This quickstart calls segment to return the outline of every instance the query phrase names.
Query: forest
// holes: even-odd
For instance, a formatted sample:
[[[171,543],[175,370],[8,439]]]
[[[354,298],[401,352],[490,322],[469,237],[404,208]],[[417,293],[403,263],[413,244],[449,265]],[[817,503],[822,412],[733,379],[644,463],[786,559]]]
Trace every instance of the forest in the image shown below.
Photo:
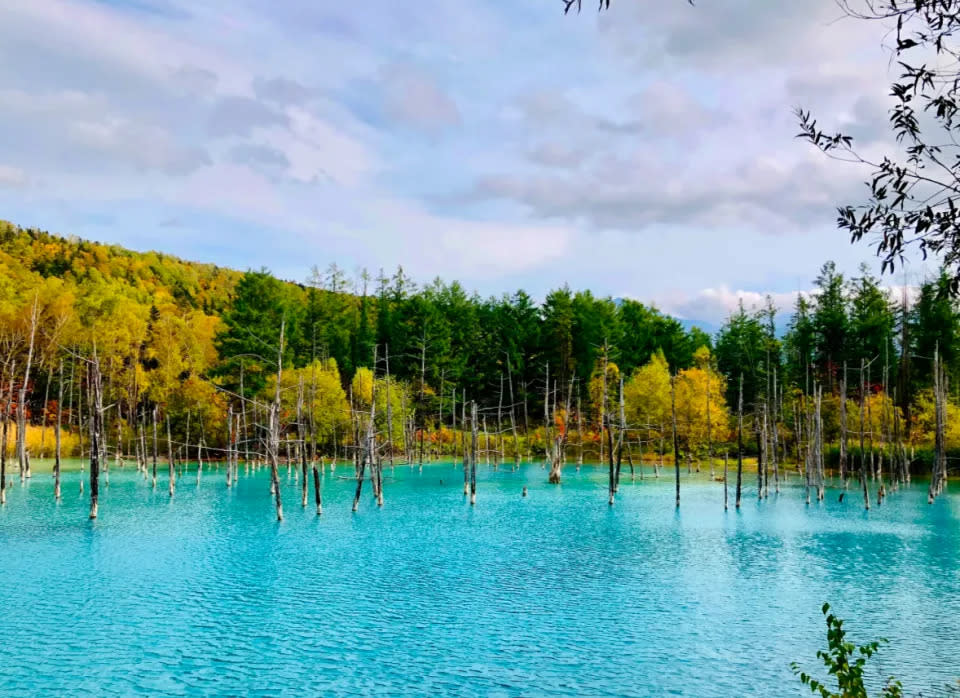
[[[542,458],[557,483],[567,462],[607,464],[611,505],[623,467],[652,466],[655,476],[669,463],[678,472],[719,468],[720,459],[737,458],[737,505],[745,457],[756,458],[757,495],[778,489],[789,468],[806,478],[807,496],[823,497],[826,472],[861,482],[865,506],[914,474],[931,474],[931,500],[947,480],[949,453],[960,445],[956,414],[960,400],[948,390],[960,366],[960,315],[945,273],[893,294],[863,267],[856,278],[846,278],[828,261],[781,325],[772,299],[762,308],[737,308],[714,337],[635,300],[604,298],[563,286],[537,302],[522,290],[489,299],[438,279],[419,287],[400,270],[352,279],[333,263],[300,283],[278,280],[266,270],[242,272],[0,224],[0,418],[3,437],[0,492],[4,500],[12,477],[31,477],[30,458],[54,458],[57,478],[62,457],[90,458],[93,517],[99,470],[132,459],[157,483],[158,457],[170,468],[169,495],[174,496],[174,469],[209,462],[237,463],[303,466],[303,506],[307,506],[308,468],[322,459],[353,461],[358,475],[357,500],[366,470],[378,500],[383,464],[418,463],[443,456],[497,464]],[[465,489],[476,489],[464,467]]]

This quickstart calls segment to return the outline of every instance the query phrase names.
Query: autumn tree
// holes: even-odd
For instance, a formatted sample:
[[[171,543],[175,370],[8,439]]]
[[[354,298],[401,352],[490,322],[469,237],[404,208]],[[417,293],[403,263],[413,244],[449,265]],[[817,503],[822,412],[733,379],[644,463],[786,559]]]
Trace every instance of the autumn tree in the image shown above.
[[[714,367],[710,351],[704,346],[695,354],[696,366],[679,371],[676,382],[676,403],[679,436],[687,452],[705,453],[708,442],[726,439],[729,414],[725,397],[726,387],[726,379]]]

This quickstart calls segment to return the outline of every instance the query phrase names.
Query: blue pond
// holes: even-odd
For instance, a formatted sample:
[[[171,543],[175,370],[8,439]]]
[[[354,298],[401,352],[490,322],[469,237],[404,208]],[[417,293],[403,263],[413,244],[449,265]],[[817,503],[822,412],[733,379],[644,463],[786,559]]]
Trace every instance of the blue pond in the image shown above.
[[[806,507],[796,476],[781,492],[758,504],[750,477],[742,510],[723,512],[723,485],[683,473],[681,509],[674,510],[672,477],[625,480],[614,508],[607,507],[603,469],[567,467],[562,486],[551,486],[538,463],[517,470],[480,468],[477,506],[464,502],[461,471],[449,463],[386,471],[384,508],[376,508],[366,482],[359,514],[351,514],[352,466],[323,475],[324,516],[300,507],[299,484],[282,472],[286,520],[275,522],[266,471],[241,476],[239,485],[227,490],[223,471],[206,469],[199,486],[192,472],[181,479],[171,502],[164,472],[155,491],[132,468],[112,470],[96,522],[87,520],[88,499],[79,492],[80,471],[65,474],[63,502],[54,504],[50,474],[38,474],[24,486],[15,480],[0,518],[0,693],[7,695],[290,695],[345,694],[809,696],[788,667],[795,660],[817,673],[816,650],[826,645],[821,603],[830,600],[856,642],[888,637],[868,677],[876,686],[881,674],[896,673],[910,693],[929,695],[960,677],[960,497],[950,493],[928,506],[923,482],[896,493],[867,513],[854,493],[838,504],[836,490],[828,490],[826,502]]]

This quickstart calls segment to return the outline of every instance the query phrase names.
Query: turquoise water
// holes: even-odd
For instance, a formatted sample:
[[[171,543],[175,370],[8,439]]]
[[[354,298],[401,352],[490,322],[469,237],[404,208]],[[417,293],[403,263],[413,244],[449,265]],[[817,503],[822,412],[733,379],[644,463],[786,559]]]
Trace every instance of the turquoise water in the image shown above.
[[[192,473],[182,477],[170,502],[164,473],[155,492],[132,469],[112,470],[96,522],[87,521],[88,499],[79,493],[80,472],[66,473],[61,504],[54,504],[49,474],[15,484],[0,515],[0,693],[7,695],[238,695],[350,694],[808,696],[788,669],[794,659],[817,672],[816,650],[826,643],[820,604],[829,599],[855,639],[890,638],[876,665],[883,674],[896,672],[912,695],[960,678],[960,497],[950,494],[928,506],[922,482],[864,513],[855,496],[805,507],[798,481],[759,505],[748,488],[742,512],[723,511],[721,484],[683,477],[681,510],[674,511],[672,479],[625,481],[615,507],[607,507],[602,469],[565,470],[563,486],[550,486],[539,464],[516,471],[480,468],[477,506],[464,503],[461,472],[443,463],[417,471],[401,466],[384,480],[385,506],[378,511],[366,484],[359,514],[351,514],[352,467],[324,477],[324,516],[300,508],[298,484],[283,474],[286,521],[275,522],[266,472],[243,476],[238,486],[227,490],[222,472],[206,470],[199,488]]]

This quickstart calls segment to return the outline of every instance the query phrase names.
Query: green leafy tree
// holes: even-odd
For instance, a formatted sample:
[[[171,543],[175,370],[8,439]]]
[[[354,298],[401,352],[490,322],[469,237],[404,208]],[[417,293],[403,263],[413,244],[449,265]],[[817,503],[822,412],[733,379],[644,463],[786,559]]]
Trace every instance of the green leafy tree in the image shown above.
[[[793,314],[789,322],[787,331],[784,340],[787,375],[787,380],[797,388],[806,389],[815,349],[816,335],[815,325],[812,316],[812,309],[810,301],[803,294],[798,294]]]
[[[575,372],[576,376],[591,376],[602,354],[604,345],[611,348],[612,356],[619,358],[619,348],[621,340],[621,329],[615,303],[609,298],[597,298],[587,290],[575,293],[572,302],[573,323],[572,344]],[[567,384],[563,381],[559,383],[565,392]]]
[[[791,664],[792,671],[813,693],[818,694],[823,698],[869,698],[864,682],[864,670],[867,662],[887,641],[883,639],[858,646],[846,640],[846,632],[843,627],[843,621],[829,612],[830,606],[825,603],[821,610],[826,617],[828,650],[818,650],[817,655],[832,678],[829,683],[836,682],[836,689],[802,671],[796,662]],[[901,682],[889,676],[879,695],[888,698],[901,698],[903,694]]]
[[[299,315],[300,307],[288,286],[271,275],[265,270],[249,271],[238,282],[233,306],[223,315],[223,330],[217,334],[215,344],[221,361],[215,373],[224,378],[227,386],[234,391],[239,390],[241,365],[244,371],[244,391],[247,398],[256,395],[265,388],[267,375],[275,372],[281,327],[284,327],[284,363],[293,366],[294,350],[298,343]]]
[[[887,294],[880,286],[878,280],[870,274],[866,265],[862,265],[860,269],[861,276],[851,281],[850,298],[850,319],[847,358],[854,366],[858,366],[861,360],[868,361],[876,359],[880,367],[888,360],[891,366],[896,366],[895,328],[896,324],[896,314]],[[879,370],[873,374],[879,378]]]
[[[718,332],[715,344],[714,353],[719,370],[728,377],[726,399],[728,404],[737,405],[738,378],[742,373],[745,406],[763,398],[766,388],[766,373],[764,367],[769,348],[768,331],[764,323],[764,316],[754,313],[748,313],[741,302],[736,312],[732,314]]]
[[[960,315],[955,302],[947,292],[950,282],[949,275],[943,270],[938,277],[921,284],[919,296],[910,314],[910,335],[913,357],[911,368],[912,387],[914,391],[932,386],[932,358],[936,350],[953,376],[957,378],[958,368],[958,352],[960,341]]]
[[[830,386],[832,390],[835,386],[838,368],[847,357],[846,353],[850,332],[848,302],[843,275],[837,271],[834,262],[828,261],[823,265],[815,283],[818,291],[815,297],[813,319],[815,335],[814,358],[819,378]]]
[[[542,330],[541,334],[542,354],[550,364],[551,374],[557,378],[564,386],[573,374],[576,368],[573,351],[574,312],[571,292],[568,286],[552,291],[548,294],[542,307]]]

